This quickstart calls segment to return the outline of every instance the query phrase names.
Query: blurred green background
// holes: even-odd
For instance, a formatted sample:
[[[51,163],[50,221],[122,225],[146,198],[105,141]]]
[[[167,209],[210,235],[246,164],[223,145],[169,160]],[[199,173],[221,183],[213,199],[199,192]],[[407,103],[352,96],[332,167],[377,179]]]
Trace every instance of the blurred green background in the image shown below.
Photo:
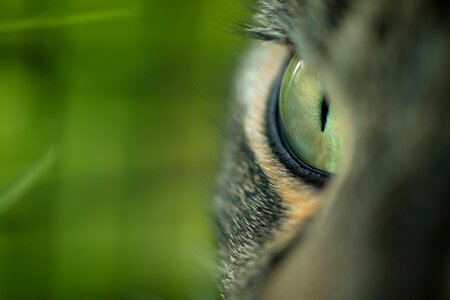
[[[236,20],[246,20],[248,10],[237,0],[193,0],[189,1],[135,0],[8,0],[0,2],[0,299],[212,299],[216,298],[213,227],[208,203],[218,159],[221,126],[234,70],[245,46],[245,39],[232,32],[236,27]]]

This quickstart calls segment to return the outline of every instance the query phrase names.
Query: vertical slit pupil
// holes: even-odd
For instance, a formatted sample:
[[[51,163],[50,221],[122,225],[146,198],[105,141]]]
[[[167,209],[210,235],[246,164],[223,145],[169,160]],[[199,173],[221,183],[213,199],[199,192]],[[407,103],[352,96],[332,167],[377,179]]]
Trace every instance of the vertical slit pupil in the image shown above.
[[[326,97],[323,97],[321,104],[321,130],[323,133],[326,127],[327,119],[329,111],[329,105],[327,100]]]

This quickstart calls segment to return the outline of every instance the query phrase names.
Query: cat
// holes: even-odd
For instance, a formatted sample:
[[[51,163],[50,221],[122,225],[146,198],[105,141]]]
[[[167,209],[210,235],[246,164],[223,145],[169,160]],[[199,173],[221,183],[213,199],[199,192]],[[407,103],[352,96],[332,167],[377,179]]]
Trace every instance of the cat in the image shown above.
[[[221,295],[224,299],[302,299],[306,300],[399,299],[450,299],[450,33],[449,2],[437,0],[365,0],[259,0],[255,10],[254,23],[245,31],[255,39],[245,57],[236,81],[235,96],[232,100],[220,171],[213,201],[215,216],[220,269]],[[330,111],[338,111],[345,138],[343,156],[334,173],[320,170],[305,162],[283,135],[283,126],[280,122],[280,85],[284,85],[289,63],[295,57],[305,64],[323,88],[330,103]],[[291,118],[287,121],[295,124],[300,121]]]

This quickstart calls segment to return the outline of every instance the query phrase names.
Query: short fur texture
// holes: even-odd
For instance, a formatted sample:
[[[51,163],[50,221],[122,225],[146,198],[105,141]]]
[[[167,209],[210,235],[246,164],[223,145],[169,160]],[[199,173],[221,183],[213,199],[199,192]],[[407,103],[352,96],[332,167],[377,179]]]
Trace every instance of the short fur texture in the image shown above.
[[[232,119],[224,153],[224,161],[214,202],[215,206],[222,273],[222,296],[229,299],[337,299],[450,299],[450,178],[450,101],[450,7],[448,2],[436,0],[361,1],[351,0],[261,0],[255,28],[249,33],[266,40],[275,40],[283,45],[275,45],[271,42],[258,43],[250,52],[248,62],[244,65],[233,104]],[[313,186],[289,170],[271,149],[269,137],[265,131],[266,109],[271,88],[291,51],[299,52],[324,86],[332,103],[340,109],[351,139],[345,162],[337,177],[322,189]]]

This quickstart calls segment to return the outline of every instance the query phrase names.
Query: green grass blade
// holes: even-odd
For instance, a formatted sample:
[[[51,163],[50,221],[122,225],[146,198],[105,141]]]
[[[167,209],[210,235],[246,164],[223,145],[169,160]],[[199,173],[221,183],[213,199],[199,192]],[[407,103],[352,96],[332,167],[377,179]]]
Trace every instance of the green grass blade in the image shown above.
[[[40,159],[25,170],[20,174],[12,181],[8,184],[2,188],[0,188],[0,215],[6,211],[13,205],[28,191],[32,188],[45,173],[55,162],[57,157],[56,151],[53,147]]]
[[[99,22],[116,19],[129,18],[136,15],[134,11],[118,10],[110,10],[108,11],[104,11],[84,13],[70,15],[57,17],[36,17],[4,23],[0,23],[0,34],[20,32],[29,30],[53,28]]]

